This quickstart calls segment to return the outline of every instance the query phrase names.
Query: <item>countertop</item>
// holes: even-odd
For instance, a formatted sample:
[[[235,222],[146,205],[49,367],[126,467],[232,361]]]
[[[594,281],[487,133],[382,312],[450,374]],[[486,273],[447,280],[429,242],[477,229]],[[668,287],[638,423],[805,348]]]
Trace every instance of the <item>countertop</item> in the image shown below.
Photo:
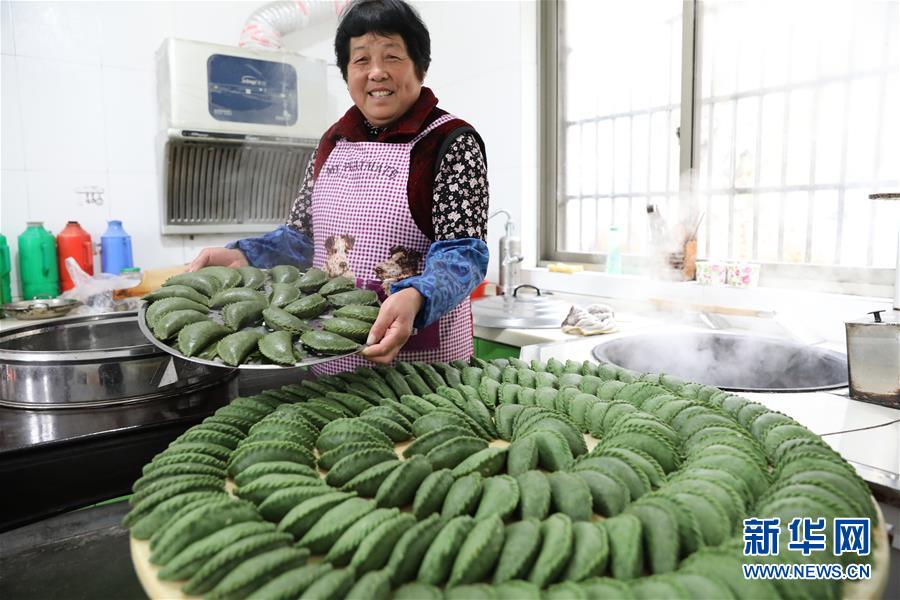
[[[797,393],[740,393],[742,395],[788,415],[821,436],[855,466],[866,480],[900,492],[900,410],[854,400],[849,397],[848,390],[844,388],[825,392]],[[507,329],[487,328],[476,325],[474,336],[523,348],[521,357],[525,360],[540,356],[542,361],[552,356],[562,360],[570,358],[581,360],[588,358],[591,349],[606,336],[582,337],[563,333],[560,329]],[[557,298],[581,305],[596,302],[610,303],[615,310],[619,331],[625,333],[647,328],[673,324],[673,314],[658,312],[630,312],[631,305],[613,299],[557,294]],[[771,334],[777,325],[761,320],[727,316],[729,322],[740,325],[761,326]],[[0,331],[34,322],[7,318],[0,320]],[[680,323],[697,324],[696,315],[681,315],[677,319]],[[835,342],[818,342],[823,346],[846,352],[843,346]]]
[[[819,435],[853,465],[867,481],[900,492],[900,410],[850,399],[847,387],[835,390],[801,393],[758,393],[738,392],[743,396],[789,416]],[[630,312],[629,307],[620,301],[582,296],[561,295],[557,296],[582,306],[592,302],[610,303],[616,311],[618,331],[612,334],[584,337],[564,333],[559,329],[500,329],[475,326],[475,337],[521,347],[520,357],[524,360],[538,359],[544,362],[552,356],[563,361],[570,359],[581,361],[590,358],[590,352],[597,344],[611,336],[674,325],[703,326],[696,314],[678,314],[655,312]],[[769,320],[726,316],[727,321],[771,335],[779,333],[779,325]],[[843,343],[820,340],[815,345],[846,353]]]

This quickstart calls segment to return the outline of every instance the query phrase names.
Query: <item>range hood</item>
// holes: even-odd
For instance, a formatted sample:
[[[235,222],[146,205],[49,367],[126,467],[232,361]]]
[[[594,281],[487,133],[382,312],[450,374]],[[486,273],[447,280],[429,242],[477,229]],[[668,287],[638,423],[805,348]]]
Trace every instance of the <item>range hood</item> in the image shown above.
[[[157,53],[157,79],[160,123],[158,140],[161,183],[162,234],[227,233],[251,233],[268,231],[284,221],[301,182],[306,165],[327,125],[325,63],[289,52],[241,48],[168,38]]]

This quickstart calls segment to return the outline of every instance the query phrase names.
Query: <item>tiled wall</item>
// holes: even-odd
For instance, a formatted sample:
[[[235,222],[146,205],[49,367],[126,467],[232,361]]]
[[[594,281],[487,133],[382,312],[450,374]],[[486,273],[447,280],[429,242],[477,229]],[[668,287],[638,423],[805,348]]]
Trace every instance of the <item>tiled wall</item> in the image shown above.
[[[224,243],[235,236],[161,236],[159,182],[156,163],[157,110],[154,54],[166,36],[234,45],[245,20],[262,2],[2,2],[2,88],[2,176],[0,230],[6,236],[13,255],[13,296],[19,296],[16,237],[24,230],[26,221],[41,221],[56,235],[68,220],[78,220],[98,242],[108,219],[121,219],[132,238],[136,266],[149,269],[188,262],[202,247]],[[473,123],[482,134],[487,145],[491,191],[491,209],[505,208],[519,215],[525,187],[533,176],[534,141],[530,118],[523,118],[523,107],[530,107],[534,91],[523,87],[534,67],[533,2],[462,2],[444,0],[414,2],[432,33],[432,66],[426,83],[434,89],[444,108]],[[286,37],[287,48],[333,63],[332,43],[336,19]],[[336,66],[328,68],[331,121],[350,107],[350,99]],[[85,205],[74,189],[92,185],[105,189],[103,206]],[[492,222],[489,244],[493,250],[503,230],[499,220]],[[489,277],[496,278],[496,263],[492,261]]]

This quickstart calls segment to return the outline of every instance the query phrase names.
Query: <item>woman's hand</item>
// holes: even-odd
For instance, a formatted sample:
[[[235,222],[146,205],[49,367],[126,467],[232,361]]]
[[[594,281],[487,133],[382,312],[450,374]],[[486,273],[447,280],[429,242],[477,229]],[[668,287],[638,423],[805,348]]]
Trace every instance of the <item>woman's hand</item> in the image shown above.
[[[237,268],[250,265],[244,255],[240,250],[221,247],[204,248],[193,261],[188,266],[188,272],[193,272],[207,266],[224,266],[232,268]]]
[[[377,318],[371,329],[367,343],[371,345],[361,353],[364,357],[373,362],[383,364],[388,364],[394,360],[410,336],[413,328],[413,323],[424,302],[422,295],[415,289],[411,287],[399,291],[389,296],[382,305]]]

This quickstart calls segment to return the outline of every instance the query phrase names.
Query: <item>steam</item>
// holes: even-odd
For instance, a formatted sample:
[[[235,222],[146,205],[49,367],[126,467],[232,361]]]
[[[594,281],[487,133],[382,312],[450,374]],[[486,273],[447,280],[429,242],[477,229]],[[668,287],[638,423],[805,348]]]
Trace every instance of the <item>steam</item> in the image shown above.
[[[836,353],[785,340],[745,334],[730,334],[718,332],[685,332],[647,333],[617,338],[597,347],[594,352],[596,358],[639,372],[667,373],[690,381],[738,391],[787,391],[815,388],[821,389],[846,385],[846,360]]]

